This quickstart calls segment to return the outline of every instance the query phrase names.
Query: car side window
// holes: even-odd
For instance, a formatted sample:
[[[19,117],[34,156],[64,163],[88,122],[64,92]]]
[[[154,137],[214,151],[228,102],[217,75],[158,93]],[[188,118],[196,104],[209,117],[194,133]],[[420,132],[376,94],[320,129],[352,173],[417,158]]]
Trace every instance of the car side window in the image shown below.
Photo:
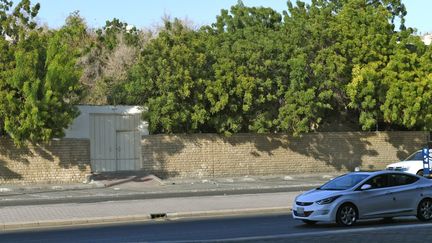
[[[417,181],[420,178],[413,176],[401,174],[390,174],[389,177],[389,186],[398,186],[411,184]]]
[[[411,155],[407,158],[405,159],[406,161],[409,160],[423,160],[423,158],[422,151],[419,151]]]
[[[387,175],[378,175],[368,180],[365,184],[369,184],[371,185],[371,189],[374,189],[388,187],[388,180]]]
[[[423,160],[422,152],[417,152],[415,155],[414,161],[415,160]]]

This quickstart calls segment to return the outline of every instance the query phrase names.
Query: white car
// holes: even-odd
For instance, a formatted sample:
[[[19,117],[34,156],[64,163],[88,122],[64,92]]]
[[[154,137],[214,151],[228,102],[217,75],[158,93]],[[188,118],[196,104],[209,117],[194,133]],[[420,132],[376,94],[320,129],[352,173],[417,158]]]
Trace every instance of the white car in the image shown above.
[[[414,153],[407,158],[403,161],[387,165],[386,169],[389,170],[399,171],[406,172],[411,174],[415,174],[421,176],[423,176],[423,161],[422,150],[419,150]]]
[[[292,209],[292,214],[294,219],[302,220],[308,224],[313,224],[317,222],[336,222],[341,225],[350,226],[360,219],[382,218],[387,219],[399,216],[415,216],[422,221],[428,221],[432,219],[432,181],[426,178],[402,172],[386,171],[379,171],[375,172],[354,172],[343,175],[331,180],[319,188],[314,189],[301,194],[295,198]]]

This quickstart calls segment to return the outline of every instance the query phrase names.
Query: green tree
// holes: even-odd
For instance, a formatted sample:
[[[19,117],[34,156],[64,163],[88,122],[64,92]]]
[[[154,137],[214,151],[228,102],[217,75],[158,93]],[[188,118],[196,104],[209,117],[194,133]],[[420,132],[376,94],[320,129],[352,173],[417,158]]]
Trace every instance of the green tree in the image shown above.
[[[280,104],[279,95],[284,92],[286,80],[288,76],[287,54],[283,52],[282,39],[280,32],[282,25],[282,15],[269,8],[246,7],[240,0],[237,5],[231,7],[230,11],[222,10],[212,28],[206,28],[202,30],[210,34],[207,39],[209,54],[214,61],[212,68],[214,75],[206,88],[206,98],[210,104],[210,116],[209,125],[219,133],[229,134],[248,131],[262,133],[276,130],[276,121]]]
[[[82,30],[70,19],[66,26],[54,33],[44,31],[37,27],[32,19],[36,16],[40,5],[31,6],[29,1],[21,1],[12,12],[8,12],[8,7],[12,6],[11,2],[4,3],[1,15],[7,17],[2,19],[3,32],[1,44],[6,51],[1,53],[1,59],[7,60],[0,71],[0,115],[3,127],[3,131],[13,139],[18,145],[26,140],[35,141],[46,141],[54,137],[62,137],[64,128],[68,126],[77,114],[74,104],[78,101],[79,90],[78,81],[80,74],[75,65],[78,54],[74,46],[81,38]]]
[[[179,19],[172,21],[165,21],[165,28],[161,30],[157,38],[151,40],[142,52],[136,65],[132,67],[129,79],[132,81],[125,85],[127,96],[123,97],[123,103],[132,104],[142,104],[147,106],[149,110],[149,122],[151,131],[168,133],[201,131],[208,118],[207,103],[204,98],[205,90],[209,69],[209,61],[205,53],[205,45],[197,38],[198,33],[187,27]]]
[[[110,50],[114,50],[120,43],[121,39],[118,37],[121,36],[125,39],[123,41],[128,45],[133,45],[138,46],[140,41],[138,29],[136,27],[129,25],[125,22],[121,22],[119,19],[115,18],[110,21],[106,21],[105,25],[102,29],[98,29],[96,32],[100,42],[104,43],[104,46]]]
[[[250,131],[257,132],[267,132],[275,130],[279,104],[278,92],[282,92],[287,66],[280,44],[282,42],[278,31],[281,26],[281,15],[268,8],[247,8],[240,2],[229,11],[223,10],[216,23],[196,31],[186,26],[179,20],[167,21],[157,37],[144,47],[137,64],[133,67],[129,78],[133,81],[126,85],[129,96],[124,99],[130,104],[142,104],[148,106],[151,132],[215,132],[227,134]]]
[[[381,85],[381,78],[377,71],[381,69],[387,64],[395,46],[398,35],[395,32],[395,27],[392,22],[398,15],[403,21],[405,12],[393,10],[391,9],[404,9],[403,5],[398,1],[385,2],[377,1],[364,2],[364,1],[353,0],[344,6],[344,8],[340,15],[340,25],[343,29],[344,37],[345,41],[341,47],[348,57],[349,64],[348,74],[351,70],[352,74],[349,77],[350,82],[347,87],[347,91],[351,100],[349,107],[359,111],[359,122],[364,130],[374,128],[374,126],[383,121],[383,117],[380,111],[380,107],[384,101],[385,86]],[[400,29],[405,29],[402,24]],[[345,22],[350,20],[349,24]]]
[[[359,122],[363,129],[370,129],[380,118],[380,101],[376,100],[380,92],[381,86],[371,82],[359,86],[358,74],[360,69],[371,72],[385,66],[391,54],[398,35],[395,31],[395,19],[400,18],[400,29],[405,30],[404,19],[406,12],[403,4],[397,0],[388,1],[342,0],[337,1],[315,0],[309,5],[302,2],[297,2],[297,7],[288,2],[288,11],[285,15],[285,23],[287,34],[287,41],[293,56],[291,68],[294,68],[285,100],[285,104],[280,113],[281,126],[297,133],[318,129],[320,123],[334,119],[343,119],[342,114],[349,114],[348,119],[356,116],[359,112]],[[355,97],[362,97],[356,101]]]
[[[384,90],[381,98],[384,98],[379,111],[382,112],[382,116],[385,123],[412,129],[432,130],[432,110],[430,103],[432,100],[432,82],[431,78],[432,70],[432,57],[431,48],[426,47],[419,37],[410,35],[398,43],[386,66],[381,70],[379,70],[379,75],[382,77],[380,86]]]
[[[332,2],[326,1],[313,1],[311,6],[299,1],[295,7],[291,2],[288,2],[288,12],[284,12],[284,26],[283,31],[285,46],[283,51],[289,53],[289,57],[287,60],[289,70],[288,78],[285,84],[286,90],[280,97],[282,103],[280,108],[278,117],[279,131],[289,132],[296,134],[317,130],[320,124],[325,117],[328,111],[336,105],[335,98],[339,94],[338,90],[341,86],[340,81],[337,77],[340,73],[344,65],[344,58],[335,54],[334,46],[337,41],[338,36],[335,30],[335,17],[334,12],[338,11],[338,5]]]

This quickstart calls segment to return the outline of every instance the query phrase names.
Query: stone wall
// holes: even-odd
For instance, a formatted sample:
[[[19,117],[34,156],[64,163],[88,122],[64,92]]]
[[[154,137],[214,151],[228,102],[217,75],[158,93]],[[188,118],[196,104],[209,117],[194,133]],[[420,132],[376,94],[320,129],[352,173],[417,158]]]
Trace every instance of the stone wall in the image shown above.
[[[10,139],[0,138],[0,184],[9,184],[50,183],[60,183],[81,182],[85,180],[85,175],[90,173],[90,142],[86,139],[64,139],[56,141],[51,141],[50,143],[42,145],[36,144],[31,144],[17,148]]]
[[[223,177],[253,175],[278,175],[300,173],[352,171],[355,167],[359,167],[363,170],[376,170],[383,169],[389,163],[401,160],[422,147],[426,141],[427,132],[334,132],[332,133],[312,133],[297,137],[285,135],[265,135],[241,134],[228,137],[220,136],[213,134],[175,135],[152,135],[143,137],[142,144],[142,154],[143,170],[164,177],[198,178],[213,177]]]
[[[312,133],[297,137],[275,134],[268,135],[240,134],[229,137],[225,137],[213,134],[173,135],[154,135],[144,136],[142,142],[142,162],[143,172],[152,173],[162,177],[197,178],[243,176],[250,175],[283,175],[299,173],[330,172],[338,172],[351,171],[357,166],[364,170],[377,170],[382,169],[389,163],[403,159],[413,152],[419,149],[425,144],[427,132],[334,132],[332,133]],[[54,141],[44,145],[32,144],[18,148],[13,145],[12,141],[0,138],[0,184],[55,183],[82,182],[91,171],[90,164],[90,142],[86,139],[65,139]]]

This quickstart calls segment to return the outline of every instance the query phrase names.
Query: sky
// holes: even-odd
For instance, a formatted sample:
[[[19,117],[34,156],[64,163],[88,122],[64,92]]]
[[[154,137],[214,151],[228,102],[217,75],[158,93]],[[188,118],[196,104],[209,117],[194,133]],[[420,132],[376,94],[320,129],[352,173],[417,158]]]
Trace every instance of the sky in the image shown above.
[[[63,25],[65,20],[69,14],[75,11],[79,11],[80,15],[86,19],[88,26],[96,28],[104,26],[106,20],[111,20],[117,18],[139,28],[151,28],[160,24],[163,16],[175,17],[189,20],[195,25],[199,26],[214,23],[217,15],[219,15],[221,9],[228,9],[237,3],[237,0],[121,0],[38,0],[33,0],[32,3],[40,2],[41,8],[38,17],[38,21],[42,24],[46,24],[52,28],[57,28]],[[402,0],[406,7],[408,12],[406,19],[406,26],[416,28],[420,34],[432,33],[432,0]],[[286,0],[242,0],[246,6],[261,6],[270,7],[279,12],[287,9]]]

